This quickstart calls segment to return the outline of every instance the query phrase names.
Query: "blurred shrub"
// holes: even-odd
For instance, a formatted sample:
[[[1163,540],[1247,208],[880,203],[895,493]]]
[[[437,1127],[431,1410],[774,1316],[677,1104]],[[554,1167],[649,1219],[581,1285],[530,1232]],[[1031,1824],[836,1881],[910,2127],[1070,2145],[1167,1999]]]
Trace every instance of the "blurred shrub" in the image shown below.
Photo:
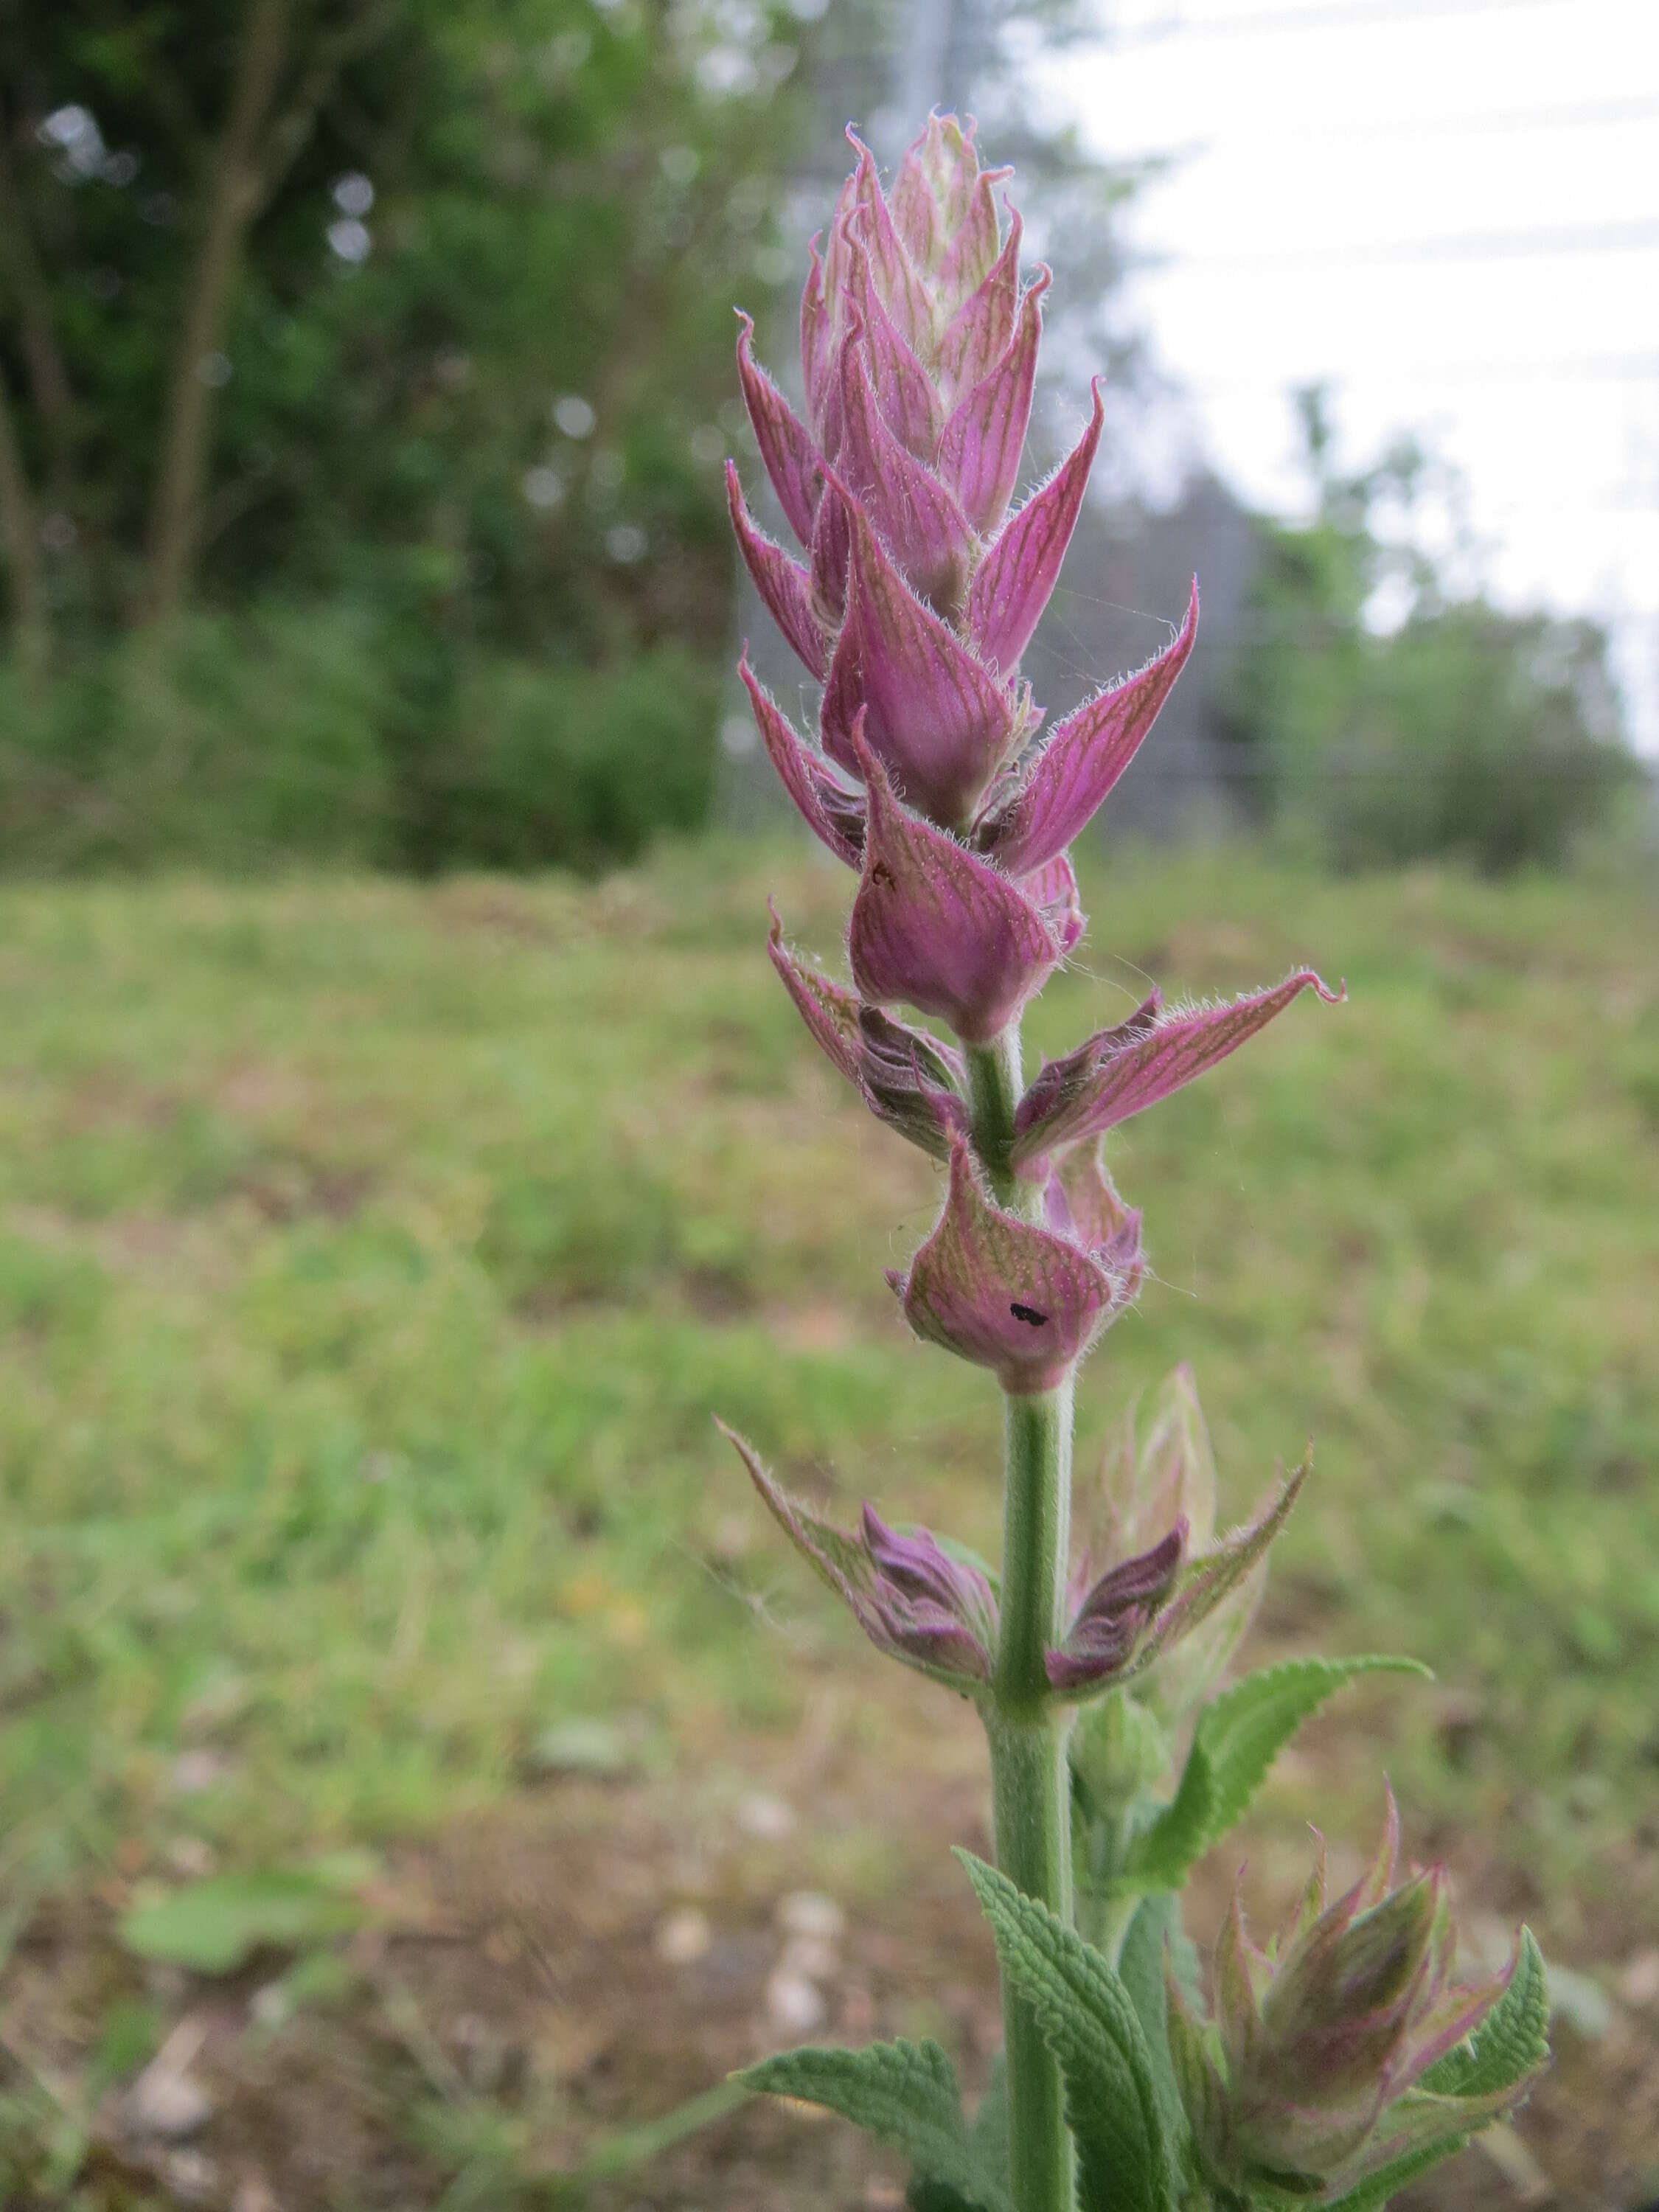
[[[636,652],[618,669],[536,664],[482,648],[445,647],[422,664],[412,640],[361,611],[286,607],[236,617],[193,615],[169,629],[118,638],[44,687],[0,663],[0,868],[33,873],[171,866],[238,871],[291,860],[390,866],[596,866],[636,854],[658,830],[692,829],[704,817],[713,785],[717,677],[674,646]]]
[[[1224,686],[1219,714],[1242,802],[1255,817],[1318,845],[1337,866],[1383,865],[1441,854],[1462,858],[1490,872],[1563,862],[1584,834],[1602,825],[1639,772],[1625,743],[1606,634],[1593,622],[1505,613],[1480,597],[1455,597],[1421,546],[1414,512],[1429,466],[1414,446],[1402,443],[1366,473],[1341,477],[1330,464],[1330,431],[1319,394],[1303,394],[1303,426],[1319,502],[1313,520],[1302,527],[1261,521],[1261,557],[1246,599],[1243,639]]]
[[[1505,615],[1477,599],[1414,618],[1391,638],[1367,641],[1363,682],[1351,705],[1357,733],[1336,755],[1317,805],[1336,859],[1343,865],[1386,864],[1428,854],[1454,854],[1494,874],[1528,865],[1561,866],[1583,833],[1605,821],[1613,797],[1631,782],[1635,763],[1606,725],[1606,638],[1591,624]]]
[[[659,831],[695,830],[706,817],[713,790],[720,672],[680,650],[666,647],[639,654],[617,672],[570,667],[550,671],[498,658],[482,659],[458,686],[450,742],[434,749],[438,772],[422,788],[422,830],[452,862],[511,868],[558,863],[589,869],[635,854]],[[418,850],[402,856],[419,861],[428,857]]]

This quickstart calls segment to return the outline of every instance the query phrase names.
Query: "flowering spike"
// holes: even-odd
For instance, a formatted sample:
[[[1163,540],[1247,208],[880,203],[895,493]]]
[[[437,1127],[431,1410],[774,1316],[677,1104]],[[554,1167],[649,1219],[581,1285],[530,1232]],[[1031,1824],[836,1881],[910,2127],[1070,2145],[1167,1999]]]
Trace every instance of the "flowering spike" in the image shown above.
[[[783,944],[781,924],[773,908],[768,953],[806,1026],[838,1072],[859,1091],[874,1115],[936,1158],[947,1158],[953,1139],[968,1132],[969,1115],[963,1091],[965,1076],[960,1056],[926,1034],[894,1021],[878,1009],[862,1006],[856,994],[796,958]]]
[[[727,460],[726,480],[730,518],[746,566],[761,597],[784,635],[810,672],[821,683],[828,672],[830,641],[813,602],[810,575],[805,568],[756,526],[745,505],[735,464]]]
[[[1019,1103],[1012,1158],[1022,1173],[1040,1180],[1042,1162],[1058,1148],[1100,1134],[1174,1092],[1224,1060],[1310,987],[1327,1003],[1340,1003],[1343,994],[1331,991],[1313,970],[1303,969],[1274,987],[1215,1006],[1163,1008],[1097,1036],[1059,1060],[1046,1063]]]
[[[962,398],[945,426],[938,449],[941,476],[953,486],[975,527],[986,536],[1000,528],[1016,484],[1031,408],[1042,325],[1041,301],[1052,278],[1045,267],[1024,295],[1016,334],[1002,357]],[[1019,654],[1002,654],[988,646],[988,654],[1012,670]]]
[[[745,404],[764,464],[790,525],[804,546],[810,542],[817,495],[818,458],[809,434],[781,392],[752,358],[753,320],[739,310],[740,330],[736,354]]]
[[[748,691],[758,729],[769,755],[787,793],[809,826],[830,851],[853,868],[860,865],[864,839],[866,805],[863,795],[842,785],[829,765],[800,737],[749,668],[745,650],[738,672]]]
[[[1024,226],[1017,211],[1011,210],[1010,229],[997,262],[973,295],[955,313],[937,349],[936,367],[946,394],[952,399],[974,389],[1006,354],[1014,337],[1020,304],[1019,255]]]
[[[997,264],[1001,239],[994,189],[1012,173],[1009,168],[975,169],[967,187],[968,202],[936,270],[938,293],[946,316],[978,291]],[[977,164],[970,146],[967,150],[967,164]],[[965,168],[958,168],[957,177],[965,175]]]
[[[1009,1396],[1008,1545],[1000,1583],[926,1532],[892,1529],[866,1504],[855,1531],[838,1530],[778,1487],[749,1446],[733,1438],[767,1506],[880,1649],[981,1701],[992,1735],[1000,1833],[1016,1892],[1061,1909],[1072,1854],[1058,1737],[1032,1757],[1054,1705],[1094,1697],[1072,1775],[1088,1821],[1080,1864],[1103,1905],[1134,1889],[1145,1868],[1121,1855],[1169,1762],[1176,1727],[1226,1662],[1261,1589],[1267,1553],[1307,1479],[1304,1462],[1242,1528],[1217,1537],[1214,1466],[1189,1374],[1170,1379],[1144,1443],[1127,1427],[1105,1563],[1066,1574],[1069,1399],[1059,1388],[1143,1282],[1140,1215],[1121,1200],[1099,1158],[1102,1134],[1217,1064],[1307,989],[1335,999],[1310,969],[1226,1006],[1164,1007],[1156,990],[1132,1016],[1042,1070],[1018,1099],[1018,1016],[1084,929],[1069,846],[1126,770],[1194,645],[1196,584],[1182,630],[1148,665],[1068,715],[1048,738],[1018,665],[1056,582],[1103,429],[1100,384],[1085,433],[1055,474],[1011,514],[1033,390],[1048,270],[1021,289],[1019,215],[1000,220],[996,172],[981,167],[972,125],[936,114],[902,161],[890,197],[861,143],[800,301],[805,422],[754,363],[745,317],[738,365],[763,460],[807,557],[799,562],[760,531],[730,470],[732,522],[757,588],[823,692],[815,748],[742,666],[768,753],[814,834],[860,872],[848,928],[852,989],[792,954],[774,912],[769,957],[816,1042],[878,1117],[950,1167],[943,1209],[905,1275],[889,1278],[916,1334],[994,1371]],[[1213,2022],[1170,1980],[1166,2044],[1186,2132],[1164,2086],[1141,2112],[1171,2154],[1158,2185],[1208,2206],[1367,2203],[1513,2103],[1546,2055],[1542,1965],[1525,1933],[1509,1975],[1480,1990],[1453,1986],[1450,1904],[1438,1869],[1400,1879],[1393,1800],[1381,1850],[1368,1873],[1331,1904],[1322,1861],[1279,1944],[1255,1946],[1237,1897],[1217,1946]],[[1069,2102],[1023,1961],[1006,1951],[1012,2196],[1048,2208],[1070,2203]],[[1159,1829],[1190,1834],[1245,1783],[1257,1752],[1228,1738],[1278,1692],[1271,1679],[1203,1723]],[[1079,2127],[1076,2163],[1086,2194],[1116,2186]],[[950,1022],[963,1051],[895,1018],[904,1004]]]
[[[929,272],[938,270],[953,236],[968,217],[978,168],[972,120],[963,126],[955,116],[942,116],[936,111],[930,115],[921,137],[908,149],[900,164],[891,198],[894,220],[917,267]]]
[[[856,222],[861,222],[860,235],[870,255],[876,276],[896,328],[915,353],[924,358],[933,350],[934,311],[931,296],[895,227],[880,182],[873,155],[849,126],[846,135],[857,156],[857,167],[843,189],[838,214],[849,219],[832,230],[825,279],[832,297],[847,297],[850,292],[849,238]]]
[[[965,1142],[959,1139],[952,1145],[949,1188],[944,1212],[904,1278],[889,1275],[914,1331],[975,1364],[994,1368],[1005,1390],[1018,1395],[1055,1388],[1133,1295],[1133,1290],[1101,1255],[994,1206],[981,1187]]]
[[[862,877],[851,915],[848,945],[854,975],[862,997],[878,1006],[905,1001],[946,1019],[966,1042],[987,1043],[1005,1029],[1061,957],[1061,947],[1043,915],[1012,882],[940,831],[899,805],[884,769],[854,732],[854,746],[867,785],[869,811]]]
[[[902,1537],[886,1527],[866,1504],[857,1536],[837,1530],[781,1488],[747,1440],[718,1419],[716,1425],[738,1450],[763,1501],[803,1557],[844,1602],[876,1648],[962,1692],[970,1693],[989,1680],[996,1630],[996,1604],[988,1580],[976,1568],[948,1556],[926,1530]]]
[[[994,815],[978,824],[978,840],[1019,872],[1065,848],[1086,824],[1124,771],[1148,732],[1190,652],[1196,635],[1198,601],[1195,579],[1184,625],[1171,645],[1135,675],[1086,702],[1057,726],[1010,797],[1000,800]]]
[[[931,464],[935,458],[945,419],[942,402],[937,388],[892,320],[876,283],[870,256],[857,239],[853,241],[852,264],[857,288],[856,304],[861,331],[865,363],[878,404],[892,433],[916,459]]]
[[[832,623],[842,624],[845,615],[851,556],[851,526],[847,504],[837,485],[825,483],[814,519],[810,550],[810,569],[815,602]]]
[[[1073,531],[1103,427],[1104,410],[1097,379],[1091,421],[1077,447],[1045,485],[1016,513],[975,574],[968,610],[968,626],[981,654],[1009,677],[1015,671],[1054,589]]]
[[[1237,1894],[1213,1958],[1218,2021],[1206,2030],[1184,2008],[1171,2014],[1171,2051],[1201,2166],[1216,2186],[1254,2198],[1260,2193],[1334,2206],[1403,2155],[1455,2146],[1523,2097],[1538,2068],[1523,2046],[1503,2085],[1457,2094],[1460,2074],[1443,2080],[1443,2064],[1504,1998],[1527,1950],[1522,1942],[1508,1972],[1479,1989],[1451,1984],[1455,1936],[1443,1869],[1419,1873],[1395,1887],[1397,1829],[1390,1800],[1390,1823],[1372,1874],[1334,1904],[1325,1904],[1322,1862],[1287,1940],[1271,1955],[1249,1944]]]
[[[831,371],[833,337],[833,318],[826,290],[824,269],[820,250],[822,233],[817,233],[809,242],[809,273],[803,289],[800,319],[801,362],[809,414],[816,419]]]
[[[974,532],[952,492],[894,435],[876,402],[860,344],[861,325],[856,323],[842,356],[843,428],[839,459],[842,476],[913,590],[947,618],[961,605],[974,549]]]
[[[855,501],[842,493],[853,536],[847,619],[833,657],[820,718],[824,750],[845,767],[855,764],[850,730],[859,705],[867,708],[866,736],[872,750],[899,781],[908,801],[934,822],[948,826],[966,823],[1018,733],[1016,703],[940,617],[918,599],[882,547]]]

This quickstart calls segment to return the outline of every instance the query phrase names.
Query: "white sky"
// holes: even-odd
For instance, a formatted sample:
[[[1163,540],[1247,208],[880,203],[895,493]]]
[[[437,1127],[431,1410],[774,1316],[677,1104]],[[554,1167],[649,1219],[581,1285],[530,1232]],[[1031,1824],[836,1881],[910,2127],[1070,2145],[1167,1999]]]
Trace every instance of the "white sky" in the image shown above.
[[[1371,459],[1394,432],[1413,428],[1462,475],[1484,580],[1505,603],[1594,611],[1612,623],[1635,736],[1644,750],[1659,753],[1659,0],[1107,0],[1112,31],[1049,69],[1047,88],[1105,155],[1179,155],[1169,177],[1147,187],[1128,216],[1134,245],[1164,262],[1135,277],[1127,307],[1185,392],[1181,434],[1255,502],[1291,512],[1307,500],[1287,394],[1296,383],[1329,380],[1346,463]]]

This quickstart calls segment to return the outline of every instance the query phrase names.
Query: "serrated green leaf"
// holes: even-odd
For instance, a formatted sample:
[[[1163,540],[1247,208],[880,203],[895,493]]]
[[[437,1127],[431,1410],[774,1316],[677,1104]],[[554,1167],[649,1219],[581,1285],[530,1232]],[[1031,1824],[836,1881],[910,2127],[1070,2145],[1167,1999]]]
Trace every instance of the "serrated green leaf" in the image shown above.
[[[1147,1898],[1135,1911],[1120,1953],[1118,1972],[1146,2039],[1167,2131],[1172,2142],[1178,2142],[1186,2131],[1186,2120],[1170,2050],[1165,1972],[1166,1951],[1172,1956],[1177,1945],[1191,1948],[1181,1924],[1178,1901],[1168,1892]]]
[[[358,1907],[331,1882],[307,1872],[276,1872],[215,1876],[187,1885],[166,1897],[131,1908],[120,1922],[120,1937],[126,1948],[140,1955],[212,1975],[234,1972],[264,1945],[291,1948],[326,1940],[355,1927],[361,1917]]]
[[[1385,1671],[1427,1676],[1430,1671],[1412,1659],[1364,1655],[1345,1659],[1311,1658],[1290,1661],[1251,1674],[1218,1698],[1200,1717],[1192,1749],[1175,1798],[1132,1844],[1127,1865],[1112,1886],[1120,1895],[1177,1888],[1188,1868],[1224,1837],[1243,1814],[1279,1753],[1300,1725],[1337,1691],[1362,1674]]]
[[[1081,2212],[1174,2212],[1176,2161],[1150,2051],[1130,1997],[1108,1961],[1042,1904],[1024,1895],[1005,1875],[965,1852],[958,1851],[990,1923],[1004,1975],[1031,2008],[1062,2073],[1067,2121],[1077,2145]]]
[[[1516,2087],[1548,2060],[1549,1990],[1543,1955],[1528,1929],[1522,1929],[1516,1970],[1503,1996],[1469,2041],[1445,2055],[1422,2078],[1419,2087],[1429,2092],[1468,2099],[1492,2098]]]
[[[832,2110],[911,2160],[922,2182],[934,2184],[978,2212],[1008,2212],[1006,2192],[979,2171],[965,2120],[956,2074],[947,2054],[935,2043],[900,2040],[857,2050],[811,2047],[780,2053],[738,2076],[753,2092],[793,2097]]]

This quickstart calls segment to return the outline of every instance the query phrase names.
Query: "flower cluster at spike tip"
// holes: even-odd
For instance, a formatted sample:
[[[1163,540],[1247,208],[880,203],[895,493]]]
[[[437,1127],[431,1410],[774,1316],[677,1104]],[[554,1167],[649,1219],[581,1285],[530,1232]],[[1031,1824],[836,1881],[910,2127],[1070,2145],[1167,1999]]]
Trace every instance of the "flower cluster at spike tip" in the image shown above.
[[[757,364],[744,316],[738,368],[759,451],[798,551],[763,535],[728,465],[731,518],[757,590],[822,693],[816,732],[799,732],[742,662],[764,747],[811,830],[856,876],[843,981],[796,955],[774,909],[769,953],[811,1036],[874,1115],[944,1169],[939,1216],[892,1286],[914,1334],[994,1375],[1003,1395],[1005,1475],[1000,1568],[933,1530],[892,1524],[868,1504],[848,1528],[787,1492],[748,1441],[727,1430],[767,1510],[878,1650],[974,1702],[986,1726],[997,1868],[964,1861],[996,1940],[1003,1990],[1005,2069],[969,2135],[947,2054],[933,2043],[784,2052],[745,2074],[747,2085],[830,2106],[914,2156],[913,2203],[1030,2212],[1279,2212],[1310,2202],[1366,2212],[1522,2099],[1548,2055],[1543,1963],[1523,1930],[1510,1973],[1477,1990],[1456,1985],[1445,1880],[1438,1871],[1397,1884],[1395,1820],[1370,1875],[1332,1905],[1321,1873],[1280,1947],[1256,1951],[1237,1910],[1215,1960],[1216,2016],[1158,1968],[1185,1941],[1171,1892],[1237,1819],[1297,1723],[1355,1674],[1414,1668],[1385,1656],[1289,1660],[1216,1692],[1261,1590],[1267,1554],[1306,1480],[1306,1460],[1240,1528],[1218,1532],[1214,1463],[1190,1374],[1171,1376],[1143,1440],[1132,1410],[1106,1476],[1107,1525],[1072,1553],[1073,1376],[1142,1290],[1142,1213],[1118,1194],[1102,1155],[1109,1133],[1222,1061],[1306,992],[1336,1000],[1311,968],[1229,1002],[1169,1006],[1155,989],[1133,1012],[1025,1077],[1021,1016],[1085,929],[1068,848],[1127,769],[1195,644],[1198,586],[1164,652],[1047,730],[1019,663],[1059,577],[1105,422],[1099,384],[1079,442],[1051,476],[1018,497],[1048,272],[1022,277],[1019,216],[998,206],[1006,173],[981,167],[971,127],[935,114],[886,189],[860,141],[826,240],[815,240],[801,309],[803,415]],[[1159,1795],[1181,1738],[1188,1748],[1173,1797]]]
[[[1155,993],[1135,1014],[1042,1070],[1021,1100],[1007,1160],[976,1158],[963,1050],[994,1047],[1080,939],[1085,925],[1067,849],[1129,764],[1194,647],[1198,585],[1171,644],[1138,673],[1096,694],[1047,734],[1018,664],[1060,573],[1105,419],[1098,382],[1084,435],[1060,468],[1016,506],[1049,275],[1021,276],[1021,219],[997,204],[1007,172],[980,167],[972,128],[937,114],[903,158],[889,196],[869,151],[849,132],[856,157],[824,242],[815,239],[800,318],[805,420],[753,358],[753,324],[742,316],[737,360],[758,450],[800,553],[763,535],[727,464],[732,520],[758,592],[823,691],[816,738],[798,731],[743,660],[742,672],[764,745],[801,815],[830,850],[860,873],[848,934],[851,988],[795,957],[775,915],[771,957],[814,1037],[878,1116],[950,1164],[949,1194],[939,1224],[896,1288],[916,1332],[995,1370],[1009,1389],[1050,1389],[1136,1294],[1143,1275],[1138,1212],[1122,1204],[1096,1155],[1101,1134],[1216,1064],[1309,988],[1333,998],[1312,970],[1223,1006],[1166,1008]],[[957,1045],[897,1021],[890,1010],[902,1004],[949,1024]],[[1004,1168],[1035,1190],[1029,1207],[1000,1202],[994,1188]]]

